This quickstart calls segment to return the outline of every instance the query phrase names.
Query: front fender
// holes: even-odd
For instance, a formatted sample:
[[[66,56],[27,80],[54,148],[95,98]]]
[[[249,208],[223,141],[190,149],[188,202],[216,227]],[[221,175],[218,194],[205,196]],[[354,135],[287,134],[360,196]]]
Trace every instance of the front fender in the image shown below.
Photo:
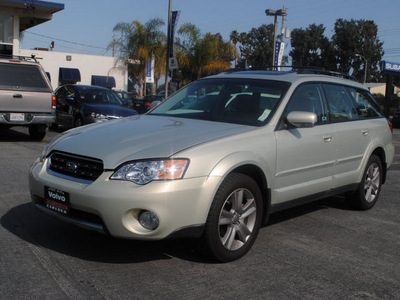
[[[247,151],[242,151],[229,154],[220,160],[214,167],[209,175],[211,177],[215,176],[225,178],[228,174],[232,173],[236,169],[246,166],[253,166],[259,169],[264,175],[266,180],[269,184],[273,184],[273,172],[267,161],[263,158],[253,152]]]

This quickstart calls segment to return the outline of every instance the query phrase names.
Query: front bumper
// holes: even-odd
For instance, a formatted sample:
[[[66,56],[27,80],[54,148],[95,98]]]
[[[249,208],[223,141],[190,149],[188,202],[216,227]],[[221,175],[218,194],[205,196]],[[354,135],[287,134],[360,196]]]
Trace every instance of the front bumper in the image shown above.
[[[131,182],[109,180],[112,172],[105,172],[94,182],[90,184],[68,180],[48,173],[45,166],[47,162],[42,163],[37,160],[30,169],[29,179],[31,198],[36,207],[42,211],[65,221],[90,229],[108,233],[115,237],[148,240],[158,240],[173,236],[186,237],[197,237],[201,235],[213,197],[221,179],[220,177],[202,177],[172,181],[152,182],[146,185],[137,185]],[[43,206],[45,185],[70,193],[71,216],[62,215]],[[154,212],[160,220],[160,224],[156,230],[149,230],[142,227],[138,221],[138,215],[141,210],[148,210]]]

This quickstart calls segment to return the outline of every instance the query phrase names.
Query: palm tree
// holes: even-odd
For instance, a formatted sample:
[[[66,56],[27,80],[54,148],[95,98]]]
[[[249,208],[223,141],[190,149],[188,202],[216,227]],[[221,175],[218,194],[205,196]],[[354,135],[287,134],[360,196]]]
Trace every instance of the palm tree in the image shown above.
[[[180,38],[178,38],[176,43],[177,49],[177,56],[179,64],[185,83],[198,79],[204,75],[208,75],[222,71],[230,68],[230,61],[234,60],[235,52],[231,44],[232,43],[225,43],[220,35],[208,33],[204,35],[201,35],[199,28],[190,23],[185,23],[178,31]]]
[[[230,40],[234,45],[236,52],[237,50],[237,44],[240,38],[240,35],[238,31],[237,30],[233,30],[230,35]],[[235,67],[236,69],[237,61],[237,57],[235,57]]]
[[[160,56],[166,56],[160,49],[165,48],[165,43],[166,39],[165,34],[158,29],[165,24],[160,18],[154,18],[143,25],[138,21],[134,21],[131,23],[121,22],[116,25],[113,30],[115,32],[119,32],[121,36],[118,40],[113,42],[121,58],[125,61],[128,66],[128,73],[133,80],[139,87],[139,97],[143,96],[146,71],[147,64],[154,55],[157,67],[159,64]],[[161,74],[162,70],[158,66],[158,74]]]

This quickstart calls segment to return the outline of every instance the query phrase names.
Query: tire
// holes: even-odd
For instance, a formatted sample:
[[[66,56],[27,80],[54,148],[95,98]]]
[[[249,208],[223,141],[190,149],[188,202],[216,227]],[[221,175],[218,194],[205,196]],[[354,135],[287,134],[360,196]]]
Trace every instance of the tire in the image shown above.
[[[362,210],[366,210],[370,209],[374,206],[378,199],[381,189],[383,173],[382,163],[378,156],[372,155],[368,162],[358,189],[348,197],[351,203],[354,208]]]
[[[32,125],[30,126],[29,127],[29,132],[31,140],[39,141],[43,140],[46,134],[47,130],[47,125]]]
[[[83,119],[79,116],[76,116],[74,120],[74,127],[79,127],[83,125],[82,120]]]
[[[214,260],[221,262],[227,262],[236,260],[242,257],[249,251],[256,239],[261,225],[263,206],[262,198],[260,190],[256,182],[251,178],[242,174],[234,173],[229,175],[222,183],[217,192],[211,205],[204,231],[202,239],[202,243],[209,256]]]

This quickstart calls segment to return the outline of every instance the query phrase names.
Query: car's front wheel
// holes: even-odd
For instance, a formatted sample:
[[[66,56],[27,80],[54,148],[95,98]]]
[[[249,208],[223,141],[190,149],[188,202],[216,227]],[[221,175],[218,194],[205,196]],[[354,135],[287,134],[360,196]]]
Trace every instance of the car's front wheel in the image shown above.
[[[261,223],[263,207],[261,192],[256,182],[248,176],[241,174],[234,173],[227,176],[219,188],[215,196],[209,212],[203,236],[203,241],[206,247],[207,252],[214,259],[221,262],[229,262],[241,258],[249,251],[257,237]]]

